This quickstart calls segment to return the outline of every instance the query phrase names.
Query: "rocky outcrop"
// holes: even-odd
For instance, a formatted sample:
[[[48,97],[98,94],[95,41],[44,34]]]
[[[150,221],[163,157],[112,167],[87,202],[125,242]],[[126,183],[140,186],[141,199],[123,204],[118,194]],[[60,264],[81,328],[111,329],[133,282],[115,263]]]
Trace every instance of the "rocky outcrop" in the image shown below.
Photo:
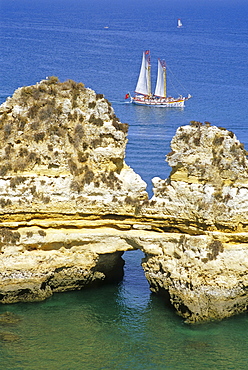
[[[55,292],[82,288],[122,277],[122,253],[127,250],[141,249],[146,254],[142,264],[152,291],[159,293],[167,292],[178,313],[191,323],[224,318],[246,310],[248,301],[247,289],[248,245],[248,178],[246,152],[234,134],[224,129],[195,122],[178,129],[171,143],[172,152],[167,155],[167,160],[172,169],[169,179],[154,178],[154,196],[149,201],[145,183],[124,161],[127,136],[127,125],[119,122],[110,104],[103,96],[72,81],[61,83],[54,76],[33,86],[20,88],[0,108],[0,215],[1,219],[0,238],[0,303],[42,300]]]
[[[248,298],[248,183],[248,163],[246,157],[247,153],[234,134],[224,129],[192,122],[191,126],[179,127],[171,143],[172,152],[167,155],[167,160],[172,169],[170,176],[167,180],[153,179],[154,187],[154,195],[150,203],[153,207],[146,210],[146,214],[162,221],[162,229],[168,236],[168,241],[163,244],[162,251],[156,255],[149,255],[143,265],[153,291],[157,292],[165,290],[169,292],[171,301],[181,315],[189,322],[199,322],[204,320],[221,319],[247,310]]]
[[[147,198],[146,184],[124,161],[127,131],[128,125],[121,123],[115,115],[110,103],[100,94],[85,88],[83,84],[72,81],[61,83],[54,76],[33,86],[19,88],[0,108],[0,217],[1,221],[0,238],[0,303],[45,299],[54,292],[81,288],[108,279],[121,276],[120,267],[124,266],[120,256],[126,248],[119,248],[115,242],[116,236],[108,236],[107,227],[115,229],[131,228],[132,220],[126,225],[125,218],[136,217],[136,204]]]
[[[108,101],[100,94],[85,88],[83,84],[70,81],[59,83],[54,77],[36,85],[20,88],[1,107],[0,135],[1,143],[0,151],[1,155],[0,175],[2,179],[0,201],[4,214],[16,214],[20,209],[23,213],[23,206],[25,202],[25,214],[51,212],[72,214],[76,212],[86,214],[126,213],[130,212],[130,199],[147,199],[146,185],[136,173],[124,163],[127,129],[127,124],[120,123]]]

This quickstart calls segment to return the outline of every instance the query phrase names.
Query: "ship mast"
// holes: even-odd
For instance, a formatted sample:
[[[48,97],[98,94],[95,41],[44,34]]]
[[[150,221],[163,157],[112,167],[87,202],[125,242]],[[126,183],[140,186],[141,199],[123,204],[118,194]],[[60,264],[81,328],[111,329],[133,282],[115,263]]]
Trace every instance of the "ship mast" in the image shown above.
[[[151,96],[152,93],[151,88],[151,64],[150,55],[150,51],[146,51],[147,68],[147,84],[148,96]]]
[[[160,60],[161,66],[162,64],[163,74],[163,79],[164,95],[165,99],[167,96],[167,85],[166,81],[167,83],[166,79],[167,81],[166,70],[166,64],[164,60]]]

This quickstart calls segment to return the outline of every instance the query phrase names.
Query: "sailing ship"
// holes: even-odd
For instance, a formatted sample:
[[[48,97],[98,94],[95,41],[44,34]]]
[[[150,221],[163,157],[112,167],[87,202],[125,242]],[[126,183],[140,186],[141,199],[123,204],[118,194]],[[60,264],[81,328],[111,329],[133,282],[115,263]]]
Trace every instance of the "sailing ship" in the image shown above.
[[[178,108],[184,107],[185,101],[191,98],[190,93],[186,98],[181,95],[176,98],[167,95],[167,85],[166,68],[166,64],[164,60],[158,59],[158,63],[157,80],[154,94],[152,94],[151,89],[151,72],[150,51],[146,50],[143,54],[141,67],[139,76],[135,91],[135,96],[133,97],[128,93],[125,98],[130,98],[132,103],[139,105],[148,106],[154,106]]]
[[[178,19],[177,22],[177,28],[181,28],[183,25],[181,19]]]

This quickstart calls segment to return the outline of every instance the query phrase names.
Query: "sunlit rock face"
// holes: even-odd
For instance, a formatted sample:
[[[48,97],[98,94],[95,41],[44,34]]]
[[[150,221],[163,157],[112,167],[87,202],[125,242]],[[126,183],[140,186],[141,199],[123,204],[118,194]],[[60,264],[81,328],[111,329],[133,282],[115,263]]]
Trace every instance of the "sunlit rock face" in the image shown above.
[[[169,292],[171,301],[179,313],[189,322],[200,322],[206,320],[221,319],[247,310],[248,298],[247,294],[248,278],[248,165],[246,157],[247,153],[234,134],[222,128],[212,127],[193,123],[189,126],[179,127],[171,143],[172,152],[167,155],[167,160],[172,169],[170,177],[164,181],[158,178],[153,179],[154,187],[154,195],[150,202],[151,206],[146,209],[146,213],[161,221],[161,228],[168,236],[168,241],[163,244],[157,255],[149,255],[143,265],[153,291],[158,292],[165,290]]]
[[[248,166],[246,156],[246,152],[241,144],[233,133],[224,129],[205,126],[185,126],[178,129],[171,143],[172,152],[167,155],[167,160],[172,169],[169,179],[165,180],[161,180],[158,178],[153,179],[154,187],[154,195],[153,199],[157,204],[162,203],[166,214],[170,213],[176,219],[186,219],[199,223],[203,223],[204,228],[215,229],[225,228],[237,229],[238,224],[242,223],[244,227],[247,223],[248,215],[248,210],[247,206],[248,194],[247,190],[248,186]]]
[[[20,88],[0,106],[0,216],[1,220],[0,239],[0,301],[4,303],[44,299],[55,291],[77,289],[104,280],[111,280],[114,274],[119,278],[123,262],[120,256],[127,247],[120,249],[113,239],[114,246],[108,246],[108,237],[105,233],[95,236],[94,231],[109,226],[118,228],[118,220],[135,215],[137,206],[141,200],[147,199],[146,184],[124,161],[128,125],[121,123],[115,115],[110,103],[100,94],[85,88],[83,84],[70,81],[60,83],[57,78],[53,77],[34,85]]]
[[[73,213],[78,212],[85,213],[113,213],[117,211],[130,212],[130,204],[125,211],[126,198],[129,203],[133,199],[147,199],[146,185],[132,169],[125,164],[124,159],[128,124],[120,123],[110,104],[103,96],[85,88],[83,84],[70,81],[59,83],[54,77],[33,86],[24,87],[17,90],[0,108],[1,118],[0,144],[1,162],[0,168],[1,184],[1,202],[3,213],[10,214],[16,214],[20,208],[23,212],[23,206],[25,202],[25,212],[54,212]]]
[[[248,179],[246,152],[234,134],[224,129],[196,122],[178,129],[171,143],[172,152],[167,155],[167,160],[172,169],[169,179],[153,178],[154,196],[148,201],[145,182],[124,161],[127,138],[127,125],[119,122],[110,104],[103,96],[72,81],[60,83],[54,76],[35,85],[18,89],[0,108],[0,303],[43,300],[55,292],[79,289],[121,279],[123,272],[122,253],[128,250],[140,249],[144,252],[143,267],[153,292],[166,293],[179,314],[189,323],[220,319],[246,311],[248,302],[247,290],[248,284]]]

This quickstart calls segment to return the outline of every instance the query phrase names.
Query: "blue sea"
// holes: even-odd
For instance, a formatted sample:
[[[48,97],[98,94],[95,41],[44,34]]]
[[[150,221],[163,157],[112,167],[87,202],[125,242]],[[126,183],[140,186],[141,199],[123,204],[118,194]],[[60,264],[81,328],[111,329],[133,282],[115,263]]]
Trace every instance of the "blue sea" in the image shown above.
[[[192,120],[206,121],[233,131],[248,150],[248,20],[248,0],[111,0],[0,0],[0,64],[0,102],[4,101],[17,87],[33,84],[49,76],[58,76],[60,80],[73,79],[103,94],[112,104],[119,119],[129,125],[126,161],[147,183],[150,197],[152,193],[151,179],[156,176],[166,178],[170,171],[164,157],[170,150],[170,142],[178,127],[187,124]],[[220,322],[194,326],[186,325],[162,299],[151,294],[140,264],[143,255],[140,251],[124,253],[125,275],[121,283],[90,290],[57,294],[43,302],[0,306],[0,314],[9,311],[21,318],[15,325],[0,326],[0,370],[98,370],[102,369],[121,370],[155,370],[248,369],[248,317],[246,313]],[[126,92],[133,93],[137,80],[143,50],[151,50],[152,74],[152,84],[155,85],[157,58],[165,59],[172,74],[168,82],[168,94],[173,95],[189,93],[194,97],[187,102],[184,109],[170,109],[134,106],[124,99]],[[16,341],[7,340],[3,333],[12,333]],[[183,28],[177,29],[177,18],[182,20]]]

